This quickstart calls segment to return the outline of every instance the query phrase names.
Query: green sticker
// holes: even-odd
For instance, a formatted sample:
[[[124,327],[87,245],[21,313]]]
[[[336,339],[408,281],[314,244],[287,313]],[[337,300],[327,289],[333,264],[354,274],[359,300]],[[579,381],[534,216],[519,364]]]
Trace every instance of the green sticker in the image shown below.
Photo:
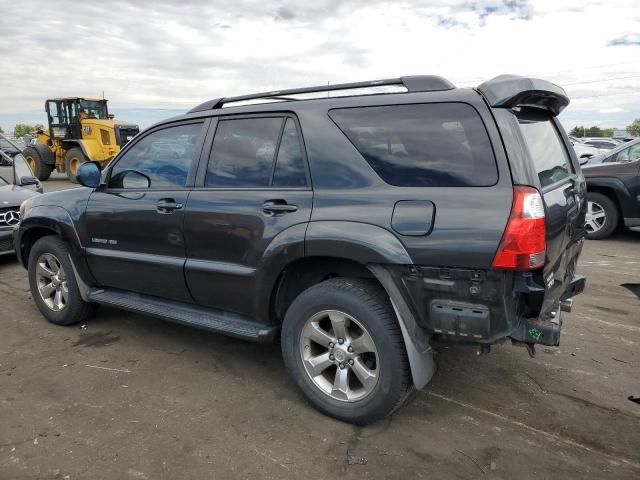
[[[538,329],[534,328],[530,328],[528,331],[529,335],[536,341],[537,341],[541,338],[542,334]]]

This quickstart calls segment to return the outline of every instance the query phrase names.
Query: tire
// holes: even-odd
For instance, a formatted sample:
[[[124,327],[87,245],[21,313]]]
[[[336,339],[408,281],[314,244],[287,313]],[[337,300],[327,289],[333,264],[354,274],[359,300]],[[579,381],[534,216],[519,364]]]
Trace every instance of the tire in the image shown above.
[[[322,282],[307,289],[294,300],[286,313],[282,328],[281,345],[285,366],[309,403],[322,412],[337,419],[357,425],[365,425],[382,419],[401,406],[413,389],[409,365],[403,338],[397,319],[386,293],[379,285],[372,281],[357,279],[336,278]],[[344,344],[327,343],[327,337],[320,334],[322,344],[308,338],[310,331],[316,336],[318,328],[334,340],[340,338],[334,327],[334,318],[339,327],[342,317],[347,328]],[[347,380],[347,388],[335,389],[338,379],[343,374]],[[323,365],[317,369],[322,372],[313,377],[317,371],[310,372],[306,369],[315,363]],[[365,376],[367,382],[361,382],[359,378],[363,371],[375,374],[376,378]],[[368,332],[371,343],[361,341]],[[316,362],[317,357],[324,358],[323,362]],[[327,311],[332,312],[333,319],[328,317]],[[354,353],[348,352],[352,344]],[[362,364],[368,369],[362,371]],[[338,366],[342,361],[344,368]]]
[[[87,303],[82,300],[74,274],[73,268],[69,256],[69,250],[66,244],[58,236],[50,235],[39,239],[31,249],[28,262],[28,276],[32,296],[36,305],[44,317],[49,321],[58,325],[72,325],[90,318],[95,310],[95,304]],[[57,293],[47,294],[41,292],[49,284],[48,292],[54,284],[54,279],[49,273],[54,272],[56,262],[62,270],[55,280],[61,291],[61,298],[64,304],[62,308],[56,309],[56,303]],[[39,263],[47,269],[45,270],[39,269]],[[48,274],[42,275],[46,270],[50,270]],[[66,287],[66,299],[63,295]]]
[[[88,161],[87,157],[84,154],[80,148],[75,147],[68,150],[65,155],[65,171],[69,179],[73,183],[78,183],[77,176],[77,170],[80,165]]]
[[[23,155],[37,178],[42,181],[48,180],[54,167],[53,155],[47,147],[43,146],[46,151],[31,146],[24,148]]]
[[[611,235],[617,228],[619,224],[619,215],[617,207],[613,200],[604,194],[592,192],[587,192],[587,213],[585,221],[585,226],[587,233],[586,238],[594,240],[603,239]]]

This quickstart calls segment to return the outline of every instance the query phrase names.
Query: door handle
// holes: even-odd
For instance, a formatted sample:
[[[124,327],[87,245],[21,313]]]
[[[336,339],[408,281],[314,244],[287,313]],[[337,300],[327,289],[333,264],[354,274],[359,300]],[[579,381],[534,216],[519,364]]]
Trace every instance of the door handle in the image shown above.
[[[275,201],[268,201],[263,204],[263,212],[268,214],[275,215],[294,212],[297,211],[297,206],[289,204],[283,200],[277,200]]]
[[[179,210],[183,208],[183,203],[178,203],[173,199],[161,199],[157,202],[156,211],[161,214],[169,214],[176,210]]]

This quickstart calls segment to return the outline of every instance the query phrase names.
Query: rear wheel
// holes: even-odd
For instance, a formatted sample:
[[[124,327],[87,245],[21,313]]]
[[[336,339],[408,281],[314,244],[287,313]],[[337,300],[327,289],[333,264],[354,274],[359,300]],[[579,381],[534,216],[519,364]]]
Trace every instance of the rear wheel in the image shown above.
[[[617,208],[614,202],[607,196],[599,193],[591,192],[587,192],[587,211],[585,219],[585,227],[588,239],[602,239],[611,235],[617,228],[619,221],[619,216]]]
[[[69,258],[69,251],[67,245],[58,237],[52,235],[43,237],[36,242],[30,251],[28,265],[28,276],[32,296],[36,305],[44,317],[51,322],[60,325],[71,325],[88,319],[92,314],[96,305],[83,301],[75,279],[73,267]]]
[[[53,163],[53,155],[49,150],[49,154],[40,151],[33,147],[28,147],[23,150],[23,155],[34,174],[39,180],[43,181],[47,180],[50,176],[54,166]],[[49,156],[51,158],[43,158]],[[49,163],[45,161],[49,159]]]
[[[286,367],[309,402],[325,414],[353,424],[367,424],[381,419],[393,412],[403,403],[412,389],[411,377],[404,342],[397,320],[385,291],[375,283],[367,280],[336,278],[311,287],[298,296],[288,309],[282,328],[282,351]]]
[[[75,147],[68,150],[65,155],[65,170],[69,179],[73,183],[78,183],[77,176],[78,169],[81,164],[89,161],[80,148]]]

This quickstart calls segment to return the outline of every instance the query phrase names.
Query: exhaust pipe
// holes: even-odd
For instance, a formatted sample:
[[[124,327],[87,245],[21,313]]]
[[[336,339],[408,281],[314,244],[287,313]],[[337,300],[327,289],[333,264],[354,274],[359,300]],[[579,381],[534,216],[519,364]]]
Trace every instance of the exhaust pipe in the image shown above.
[[[573,303],[573,299],[565,299],[567,300],[562,300],[560,303],[561,310],[565,312],[570,313],[572,310]]]

